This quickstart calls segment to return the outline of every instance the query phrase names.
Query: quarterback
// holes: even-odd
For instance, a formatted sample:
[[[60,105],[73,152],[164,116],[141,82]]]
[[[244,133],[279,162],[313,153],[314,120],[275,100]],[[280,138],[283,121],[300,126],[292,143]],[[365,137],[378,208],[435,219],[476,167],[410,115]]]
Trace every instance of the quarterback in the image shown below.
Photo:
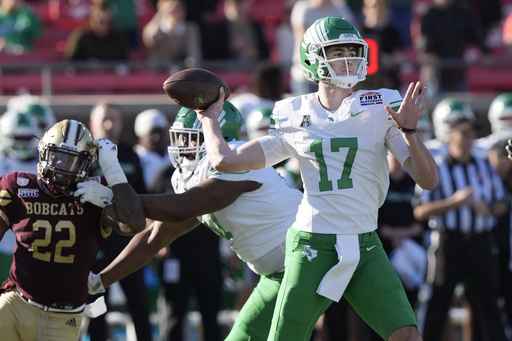
[[[171,179],[175,193],[148,195],[140,195],[148,218],[158,220],[132,239],[129,244],[117,258],[98,275],[92,274],[90,278],[90,293],[95,294],[150,261],[159,250],[202,222],[222,238],[226,240],[232,249],[261,278],[237,317],[234,325],[226,341],[264,341],[267,337],[280,283],[283,276],[286,232],[294,221],[302,195],[299,190],[290,188],[283,178],[272,168],[232,173],[221,173],[212,169],[203,142],[201,122],[197,121],[196,112],[182,107],[170,129],[171,145],[168,149],[173,164],[176,168]],[[229,102],[225,102],[220,112],[222,136],[234,150],[244,144],[240,139],[242,117],[238,110]]]
[[[287,233],[285,273],[279,292],[268,340],[308,340],[317,320],[333,301],[337,301],[344,295],[359,315],[385,340],[421,340],[414,312],[409,304],[400,281],[391,266],[377,234],[377,213],[385,198],[389,182],[388,151],[393,154],[422,188],[433,189],[438,183],[436,164],[415,131],[421,114],[431,101],[425,101],[426,88],[421,89],[420,82],[410,85],[403,99],[396,90],[384,89],[351,91],[352,87],[366,78],[367,45],[355,27],[345,19],[337,17],[327,17],[318,20],[306,31],[300,46],[301,62],[307,79],[319,83],[318,92],[285,99],[277,102],[274,108],[268,135],[251,141],[232,151],[223,140],[216,115],[222,105],[223,91],[220,90],[219,100],[204,111],[197,111],[203,126],[206,149],[213,167],[220,172],[238,172],[271,166],[289,157],[298,158],[305,191],[295,221]]]
[[[78,340],[87,296],[87,279],[103,239],[109,236],[112,230],[125,234],[135,234],[145,226],[143,206],[134,190],[128,185],[117,160],[117,147],[108,140],[94,140],[83,124],[74,120],[62,120],[48,129],[39,143],[39,161],[36,174],[24,172],[12,172],[0,177],[0,239],[9,228],[14,232],[16,239],[14,257],[9,276],[0,289],[0,332],[3,340]],[[88,179],[88,171],[97,159],[105,174],[105,178]],[[93,184],[85,194],[79,187],[86,179]],[[100,181],[113,187],[111,192],[102,192]],[[115,205],[110,202],[116,200]]]

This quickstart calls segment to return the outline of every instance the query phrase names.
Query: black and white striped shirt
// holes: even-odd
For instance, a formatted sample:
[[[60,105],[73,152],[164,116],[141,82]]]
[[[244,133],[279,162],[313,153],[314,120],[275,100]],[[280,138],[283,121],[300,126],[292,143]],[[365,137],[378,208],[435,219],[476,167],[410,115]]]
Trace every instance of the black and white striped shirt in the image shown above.
[[[439,182],[436,188],[431,191],[422,189],[419,200],[420,204],[441,200],[451,196],[456,191],[464,188],[470,184],[473,189],[473,194],[476,201],[483,201],[490,205],[497,201],[505,200],[505,192],[502,181],[494,169],[488,161],[474,156],[468,164],[460,164],[451,157],[448,156],[438,164],[438,170]],[[465,233],[479,233],[492,230],[496,223],[495,217],[489,216],[477,215],[470,206],[461,206],[435,218],[437,228],[445,228],[451,231]]]

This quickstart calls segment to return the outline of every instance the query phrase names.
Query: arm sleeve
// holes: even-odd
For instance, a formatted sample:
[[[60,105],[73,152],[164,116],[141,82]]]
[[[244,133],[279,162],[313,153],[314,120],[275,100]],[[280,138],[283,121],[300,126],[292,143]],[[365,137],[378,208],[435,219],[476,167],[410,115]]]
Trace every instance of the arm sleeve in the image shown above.
[[[395,156],[402,166],[407,158],[411,156],[408,148],[402,136],[395,124],[391,125],[393,126],[389,126],[386,135],[387,146],[391,153]]]
[[[265,167],[269,167],[282,161],[292,156],[286,147],[286,144],[282,136],[276,134],[270,133],[269,135],[262,137],[258,138],[259,143],[263,150],[265,155]]]

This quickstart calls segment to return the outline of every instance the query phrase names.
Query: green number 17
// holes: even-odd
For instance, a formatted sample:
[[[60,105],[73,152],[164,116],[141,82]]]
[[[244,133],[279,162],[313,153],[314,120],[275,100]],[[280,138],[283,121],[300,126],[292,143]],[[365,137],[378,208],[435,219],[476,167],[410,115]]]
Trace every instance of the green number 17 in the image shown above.
[[[355,157],[358,147],[357,138],[353,137],[351,138],[334,138],[330,140],[330,152],[337,152],[342,148],[348,148],[347,155],[343,165],[343,170],[341,176],[337,181],[337,185],[338,189],[353,188],[353,183],[350,175]],[[324,157],[324,153],[321,139],[317,139],[312,142],[310,146],[310,151],[314,153],[319,166],[320,177],[319,188],[320,192],[333,190],[333,186],[332,181],[328,179],[328,175],[327,168]]]

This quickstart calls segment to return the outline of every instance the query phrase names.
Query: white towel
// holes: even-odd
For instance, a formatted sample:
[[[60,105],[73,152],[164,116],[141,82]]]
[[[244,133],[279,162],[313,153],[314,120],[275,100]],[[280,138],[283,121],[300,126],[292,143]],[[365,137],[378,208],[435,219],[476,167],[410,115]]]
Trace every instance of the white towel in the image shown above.
[[[319,285],[317,293],[336,302],[340,300],[359,262],[360,258],[359,239],[358,235],[337,235],[337,240],[335,245],[339,258],[339,262],[326,273]]]
[[[84,314],[89,317],[91,318],[95,318],[106,313],[107,309],[104,296],[101,296],[94,301],[95,302],[90,303],[85,306]]]

